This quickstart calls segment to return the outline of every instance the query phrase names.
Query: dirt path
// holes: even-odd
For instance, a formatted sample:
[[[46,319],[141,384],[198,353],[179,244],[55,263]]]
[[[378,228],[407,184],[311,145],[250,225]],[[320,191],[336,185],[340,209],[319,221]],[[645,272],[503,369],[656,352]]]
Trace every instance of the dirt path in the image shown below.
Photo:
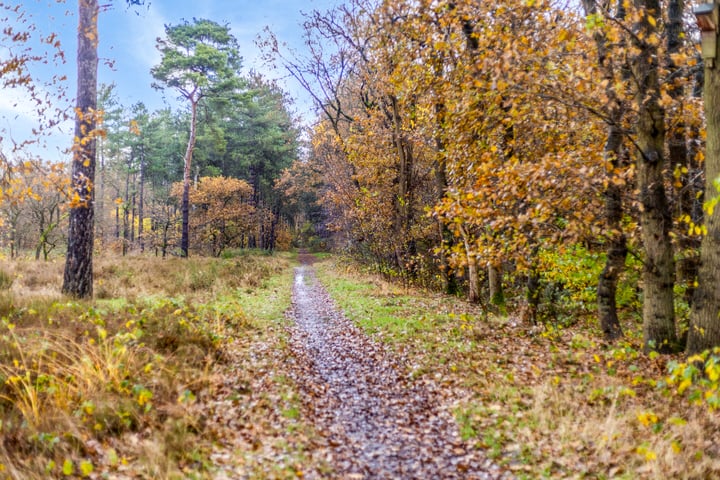
[[[339,312],[325,290],[316,280],[312,266],[306,262],[295,271],[293,306],[289,314],[294,321],[290,345],[297,361],[293,374],[303,396],[303,400],[325,441],[319,453],[334,469],[332,478],[355,479],[487,479],[508,478],[479,452],[468,450],[459,437],[452,415],[443,405],[444,396],[438,389],[403,377],[396,366],[401,359],[396,358],[357,329]]]

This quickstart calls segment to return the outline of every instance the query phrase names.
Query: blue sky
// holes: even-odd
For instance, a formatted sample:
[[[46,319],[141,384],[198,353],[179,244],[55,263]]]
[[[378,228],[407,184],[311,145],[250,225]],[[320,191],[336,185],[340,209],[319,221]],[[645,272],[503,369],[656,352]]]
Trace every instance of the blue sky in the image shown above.
[[[155,39],[164,35],[164,25],[177,23],[194,18],[207,18],[230,26],[232,34],[237,38],[244,61],[244,72],[254,69],[268,77],[277,79],[297,102],[296,110],[301,113],[310,111],[311,103],[307,95],[290,79],[283,79],[285,71],[273,70],[261,61],[261,53],[254,42],[267,26],[273,31],[281,42],[285,42],[297,49],[302,49],[301,12],[328,9],[341,0],[149,0],[149,5],[128,8],[124,0],[101,0],[100,4],[112,4],[108,10],[102,12],[99,19],[100,55],[99,79],[100,83],[115,83],[119,99],[126,107],[141,100],[152,110],[163,107],[165,101],[174,102],[174,93],[167,92],[167,100],[162,93],[151,88],[150,68],[159,62],[160,57],[155,47]],[[24,0],[0,1],[0,6],[19,3],[42,34],[56,32],[66,54],[66,64],[46,66],[38,64],[33,71],[39,80],[47,80],[55,73],[65,73],[68,78],[65,86],[70,102],[74,98],[75,84],[76,19],[77,0]],[[32,122],[31,110],[17,92],[1,92],[0,97],[0,136],[22,138]],[[71,127],[65,124],[60,132],[55,132],[46,152],[37,153],[56,157],[58,149],[70,143]],[[0,47],[0,55],[7,54]],[[61,137],[67,134],[67,142]]]

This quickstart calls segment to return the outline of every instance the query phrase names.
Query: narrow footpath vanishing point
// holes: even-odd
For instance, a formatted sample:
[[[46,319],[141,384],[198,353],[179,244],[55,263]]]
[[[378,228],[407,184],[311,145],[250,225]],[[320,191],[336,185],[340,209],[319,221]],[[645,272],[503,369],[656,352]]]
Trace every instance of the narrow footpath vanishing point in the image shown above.
[[[337,309],[326,291],[317,281],[312,267],[305,262],[295,272],[292,310],[288,313],[295,323],[292,329],[291,347],[297,360],[297,368],[293,369],[306,407],[310,409],[317,428],[326,439],[326,451],[322,453],[333,468],[335,478],[366,479],[489,479],[510,478],[479,451],[466,448],[459,435],[451,414],[440,405],[441,396],[437,390],[425,383],[404,378],[395,366],[399,360],[361,332]]]

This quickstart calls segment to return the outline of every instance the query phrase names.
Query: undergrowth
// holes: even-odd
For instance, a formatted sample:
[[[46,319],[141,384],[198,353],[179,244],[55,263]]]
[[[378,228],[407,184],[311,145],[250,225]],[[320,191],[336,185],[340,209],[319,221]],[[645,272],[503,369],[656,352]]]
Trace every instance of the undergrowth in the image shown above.
[[[223,395],[224,370],[237,368],[240,357],[249,357],[256,343],[269,341],[264,333],[273,323],[281,325],[283,311],[289,304],[289,285],[280,285],[278,278],[290,285],[288,257],[245,255],[223,259],[158,259],[149,257],[103,258],[96,260],[96,300],[87,302],[70,301],[59,295],[62,263],[21,261],[3,262],[0,295],[0,478],[27,479],[54,478],[98,478],[109,474],[139,478],[213,478],[218,467],[211,459],[221,428],[213,424],[205,405]],[[274,304],[275,310],[256,313],[252,311],[259,305]],[[273,389],[289,389],[269,383],[262,395],[273,395]],[[268,416],[247,406],[245,414]]]
[[[700,479],[720,477],[720,448],[715,440],[720,436],[719,406],[720,350],[689,358],[642,354],[641,326],[630,311],[624,320],[625,340],[612,346],[605,343],[591,316],[537,326],[524,324],[514,315],[496,315],[457,299],[399,287],[355,269],[351,264],[316,263],[319,278],[352,320],[370,334],[413,361],[403,366],[411,377],[422,377],[464,392],[453,408],[461,435],[520,478],[657,479]],[[579,277],[577,284],[567,288],[573,302],[581,301],[586,292]]]

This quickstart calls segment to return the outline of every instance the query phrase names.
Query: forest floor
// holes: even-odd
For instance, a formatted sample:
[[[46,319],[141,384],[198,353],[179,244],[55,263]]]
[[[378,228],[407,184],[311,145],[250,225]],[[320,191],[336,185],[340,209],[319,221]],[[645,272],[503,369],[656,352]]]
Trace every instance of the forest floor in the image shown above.
[[[627,339],[614,345],[604,344],[594,321],[580,318],[570,324],[525,325],[512,314],[493,314],[459,299],[389,283],[330,256],[310,266],[312,257],[283,255],[244,254],[224,259],[101,258],[96,269],[96,300],[73,303],[57,294],[62,262],[0,262],[0,479],[81,478],[135,479],[446,478],[579,478],[602,479],[720,478],[720,422],[714,405],[720,368],[710,356],[701,370],[681,356],[646,356],[640,351],[639,326],[631,317],[624,320]]]
[[[288,314],[293,323],[290,347],[296,360],[292,377],[300,388],[302,403],[310,412],[317,430],[322,433],[324,446],[314,454],[323,456],[339,478],[397,478],[410,479],[443,478],[491,479],[504,477],[480,450],[474,449],[461,439],[452,413],[448,395],[431,380],[414,381],[395,366],[407,360],[397,358],[382,345],[371,340],[339,311],[325,289],[318,282],[306,257],[303,265],[295,270],[293,307]]]

